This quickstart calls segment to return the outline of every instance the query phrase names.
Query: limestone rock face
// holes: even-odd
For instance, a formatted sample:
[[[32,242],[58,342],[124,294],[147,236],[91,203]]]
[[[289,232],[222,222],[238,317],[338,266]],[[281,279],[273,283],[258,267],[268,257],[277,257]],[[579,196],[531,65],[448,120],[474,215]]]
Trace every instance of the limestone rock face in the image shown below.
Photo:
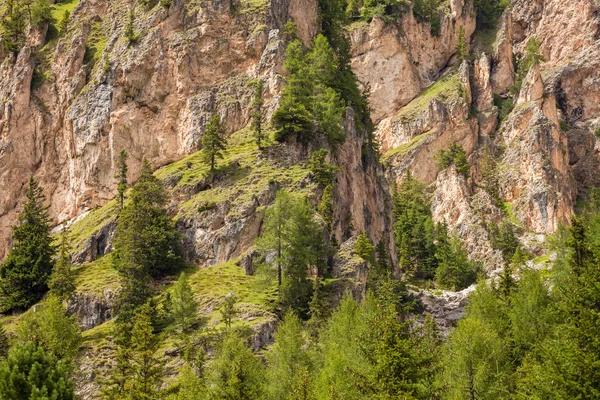
[[[206,122],[212,113],[219,113],[229,133],[248,124],[253,90],[248,83],[251,78],[259,77],[265,80],[265,110],[269,116],[275,107],[271,100],[279,90],[282,59],[284,52],[281,29],[288,16],[296,20],[300,37],[308,43],[316,31],[317,3],[312,0],[289,0],[265,3],[264,7],[243,9],[235,13],[229,1],[206,3],[192,9],[183,2],[174,2],[169,8],[155,7],[150,12],[139,14],[135,24],[140,40],[130,45],[123,37],[122,10],[114,8],[107,0],[83,2],[73,10],[71,20],[81,22],[58,41],[57,49],[50,65],[50,77],[31,90],[34,65],[31,47],[25,47],[15,60],[8,56],[0,66],[0,247],[0,260],[5,256],[11,227],[15,221],[26,182],[32,174],[40,180],[51,205],[50,214],[58,222],[71,218],[84,211],[102,204],[115,195],[114,160],[120,150],[125,149],[130,153],[130,180],[136,180],[141,159],[147,158],[157,167],[176,160],[198,149]],[[98,40],[106,43],[105,55],[89,61],[88,51]],[[44,34],[30,35],[30,46],[36,48],[44,42]]]
[[[476,143],[478,131],[477,121],[469,117],[472,94],[469,79],[469,69],[465,61],[458,71],[451,72],[427,90],[420,96],[400,111],[392,120],[389,127],[381,124],[377,132],[388,166],[386,173],[389,180],[400,182],[409,168],[414,177],[426,183],[430,183],[436,180],[438,169],[433,156],[440,150],[447,148],[454,142],[459,143],[468,155],[472,152]]]
[[[494,214],[499,214],[488,195],[484,192],[479,192],[477,197],[471,195],[464,176],[459,175],[453,166],[446,170],[439,173],[437,179],[432,201],[432,215],[435,222],[446,223],[450,231],[463,241],[470,257],[475,260],[481,261],[490,275],[496,270],[504,266],[501,252],[492,248],[489,236],[484,226],[484,219],[493,220]]]
[[[370,96],[370,103],[373,119],[376,123],[408,103],[418,95],[423,88],[428,86],[436,79],[454,54],[458,38],[458,31],[462,27],[469,38],[475,29],[475,18],[471,0],[453,0],[449,14],[442,16],[440,36],[432,35],[428,24],[418,23],[411,11],[408,11],[392,24],[387,24],[376,18],[369,24],[360,25],[350,32],[352,44],[352,67],[361,82],[368,83],[371,89]]]

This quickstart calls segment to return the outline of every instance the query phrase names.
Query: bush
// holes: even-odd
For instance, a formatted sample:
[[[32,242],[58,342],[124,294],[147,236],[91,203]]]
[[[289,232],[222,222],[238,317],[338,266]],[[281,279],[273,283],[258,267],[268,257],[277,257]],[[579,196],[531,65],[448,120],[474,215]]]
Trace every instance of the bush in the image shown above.
[[[468,178],[470,167],[466,157],[466,154],[463,148],[456,143],[452,143],[449,149],[443,149],[438,152],[435,156],[437,164],[440,169],[445,169],[453,165],[457,168],[455,169],[466,178]]]

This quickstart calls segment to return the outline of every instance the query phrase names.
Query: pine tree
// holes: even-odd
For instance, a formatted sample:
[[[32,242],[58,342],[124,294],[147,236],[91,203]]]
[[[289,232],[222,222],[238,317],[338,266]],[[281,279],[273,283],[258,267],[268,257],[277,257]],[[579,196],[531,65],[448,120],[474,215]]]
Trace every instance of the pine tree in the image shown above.
[[[123,288],[119,296],[118,303],[119,313],[129,313],[129,318],[136,307],[145,303],[151,294],[147,283],[153,278],[158,278],[177,270],[183,265],[179,240],[180,236],[166,210],[167,194],[159,179],[154,176],[149,162],[144,159],[140,178],[132,188],[129,202],[125,205],[118,218],[115,238],[113,244],[112,263],[123,278]]]
[[[264,86],[264,82],[261,78],[255,82],[255,91],[252,103],[253,111],[251,116],[252,120],[251,126],[255,140],[259,150],[263,150],[263,144],[265,137],[262,127],[262,107],[264,102],[262,93]]]
[[[202,154],[204,161],[210,165],[210,175],[214,177],[217,158],[223,158],[223,152],[226,148],[227,142],[223,132],[223,128],[218,114],[214,114],[209,121],[205,128],[202,140]]]
[[[313,175],[314,181],[325,187],[332,184],[335,178],[336,174],[339,170],[339,168],[327,163],[326,160],[328,153],[326,149],[319,149],[312,154],[310,160],[310,169]]]
[[[69,230],[64,226],[60,236],[60,242],[58,250],[58,258],[51,276],[49,287],[52,294],[63,300],[70,300],[76,291],[76,287],[75,278],[72,270],[71,245]]]
[[[131,7],[129,11],[129,17],[126,24],[124,32],[125,37],[131,45],[137,41],[139,35],[135,32],[135,11],[134,7]]]
[[[158,338],[154,333],[150,315],[151,311],[149,304],[146,304],[140,308],[135,317],[135,322],[131,334],[131,351],[132,379],[129,383],[128,398],[138,400],[148,400],[155,399],[162,382],[164,361],[158,356],[157,351],[160,345]]]
[[[128,168],[127,164],[128,154],[126,150],[121,150],[118,157],[117,161],[117,165],[118,173],[114,176],[118,179],[117,192],[118,190],[119,201],[121,209],[123,208],[125,192],[126,192],[128,184],[127,177]]]
[[[221,400],[225,399],[238,400],[253,400],[263,399],[264,372],[260,361],[255,356],[240,337],[230,332],[223,340],[212,365],[212,369],[207,382],[208,392],[207,398],[211,400]]]
[[[175,317],[175,319],[180,326],[182,333],[185,333],[195,318],[196,314],[197,304],[194,298],[191,286],[185,272],[182,272],[177,282],[173,288],[171,297],[172,303],[172,312]]]
[[[25,37],[26,21],[25,22],[26,11],[19,1],[15,0],[8,0],[6,6],[6,11],[4,16],[0,20],[0,31],[2,31],[3,45],[5,51],[16,55],[21,49],[25,41]]]
[[[52,7],[48,0],[34,0],[31,9],[31,25],[34,27],[39,27],[41,24],[55,21],[54,20],[52,14]]]
[[[463,60],[468,60],[469,54],[464,28],[460,25],[458,33],[458,39],[456,47],[456,52],[457,58],[459,65]]]
[[[438,224],[436,236],[437,243],[435,253],[438,265],[435,274],[436,283],[445,288],[456,291],[461,290],[476,282],[480,269],[479,265],[469,260],[466,252],[461,242],[457,238],[448,236],[447,227],[443,224]]]
[[[181,370],[177,381],[179,388],[176,395],[167,398],[171,400],[193,400],[204,399],[206,390],[205,385],[201,377],[196,374],[189,364],[185,364]]]
[[[37,181],[32,177],[29,182],[29,187],[26,194],[27,198],[24,209],[20,215],[18,225],[13,228],[13,234],[14,244],[5,262],[0,267],[0,292],[3,296],[1,308],[2,313],[14,310],[24,310],[40,300],[48,290],[48,284],[54,265],[53,257],[55,253],[52,237],[50,235],[50,219],[48,215],[48,207],[44,205],[45,197]]]
[[[285,315],[274,336],[275,340],[266,356],[268,368],[267,371],[267,399],[281,400],[294,398],[294,390],[299,386],[306,386],[299,383],[302,376],[302,371],[309,371],[311,368],[311,361],[307,349],[307,339],[303,329],[301,320],[292,311]]]
[[[74,400],[74,387],[69,374],[69,368],[63,360],[58,360],[54,355],[46,353],[42,347],[30,342],[18,344],[11,348],[6,359],[0,362],[0,399],[39,399]]]
[[[358,236],[354,247],[354,251],[359,257],[373,265],[375,264],[374,251],[374,247],[365,232],[363,230]]]
[[[225,299],[224,303],[220,310],[222,317],[228,331],[230,329],[232,321],[239,312],[236,306],[237,299],[236,299],[235,295],[228,295]]]

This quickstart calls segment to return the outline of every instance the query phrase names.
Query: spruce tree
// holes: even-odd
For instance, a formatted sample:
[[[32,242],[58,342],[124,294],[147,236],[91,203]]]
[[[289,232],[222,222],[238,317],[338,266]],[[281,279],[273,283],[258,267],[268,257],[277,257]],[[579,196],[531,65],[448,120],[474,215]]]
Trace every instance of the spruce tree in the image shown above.
[[[228,295],[225,299],[220,311],[222,319],[226,326],[227,330],[231,328],[232,321],[239,312],[236,306],[237,299],[236,299],[235,295]]]
[[[10,347],[10,342],[4,326],[0,324],[0,360],[4,359],[7,357]]]
[[[468,59],[469,55],[468,47],[465,34],[464,28],[460,25],[458,33],[458,39],[456,47],[456,53],[459,65],[463,61]]]
[[[129,43],[132,44],[136,42],[138,38],[139,35],[135,32],[135,11],[134,7],[131,7],[129,11],[129,17],[126,24],[124,31],[124,34]]]
[[[11,348],[6,359],[0,362],[0,399],[39,399],[74,400],[74,386],[71,380],[67,364],[53,355],[46,353],[42,347],[31,342],[18,344]]]
[[[5,15],[0,20],[0,30],[3,34],[3,47],[6,52],[17,54],[21,49],[25,41],[25,35],[26,23],[25,19],[26,15],[26,11],[19,1],[15,0],[7,0]]]
[[[190,326],[190,324],[194,321],[196,314],[197,304],[194,298],[191,286],[185,272],[182,272],[177,282],[173,288],[171,299],[172,305],[171,310],[182,332],[185,333]]]
[[[259,150],[263,150],[263,143],[265,139],[265,135],[263,131],[262,124],[262,107],[264,102],[262,93],[264,86],[264,82],[261,78],[255,82],[255,91],[252,103],[253,111],[251,115],[252,123],[251,121],[251,126],[255,140]]]
[[[118,179],[117,192],[118,190],[119,201],[121,209],[123,208],[125,192],[126,192],[128,184],[127,178],[128,166],[127,164],[128,154],[126,150],[121,150],[118,157],[117,161],[117,165],[118,173],[114,176]]]
[[[223,153],[226,148],[227,141],[224,135],[223,128],[218,114],[214,114],[209,121],[205,128],[203,137],[202,138],[202,155],[204,160],[210,167],[210,173],[214,180],[214,178],[216,163],[217,158],[223,158]]]
[[[54,267],[49,286],[51,293],[62,300],[70,300],[74,294],[76,290],[75,278],[72,269],[71,244],[69,230],[64,226],[60,236],[60,243],[58,249],[58,259]]]
[[[0,309],[3,313],[15,310],[24,310],[39,301],[48,290],[48,284],[54,265],[53,257],[55,253],[52,237],[50,235],[50,219],[48,215],[48,207],[44,205],[45,197],[37,180],[32,177],[29,182],[29,187],[26,194],[27,198],[23,211],[19,216],[18,224],[13,228],[13,246],[6,260],[0,267],[0,292],[3,297]]]
[[[129,202],[125,205],[118,218],[112,260],[114,266],[123,278],[123,288],[119,296],[118,303],[119,313],[130,313],[138,306],[144,304],[151,294],[148,284],[151,279],[162,277],[179,269],[183,264],[180,246],[180,236],[166,210],[167,194],[160,180],[154,176],[149,162],[144,159],[140,178],[132,188]]]

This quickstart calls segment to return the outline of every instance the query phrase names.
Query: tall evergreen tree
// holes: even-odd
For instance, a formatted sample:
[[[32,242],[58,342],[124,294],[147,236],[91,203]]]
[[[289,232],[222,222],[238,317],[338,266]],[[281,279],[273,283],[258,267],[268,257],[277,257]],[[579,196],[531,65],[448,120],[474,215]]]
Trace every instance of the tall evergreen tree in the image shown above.
[[[151,294],[147,285],[152,278],[158,278],[178,270],[183,264],[180,247],[180,236],[166,210],[167,194],[159,179],[154,176],[149,162],[145,159],[142,166],[141,176],[132,189],[129,203],[125,205],[118,218],[112,260],[114,266],[123,278],[123,287],[118,300],[119,313],[131,313],[138,306],[144,304]]]
[[[265,135],[263,131],[262,122],[263,115],[262,114],[262,107],[264,102],[263,97],[264,80],[260,79],[255,82],[255,91],[252,103],[253,111],[251,115],[252,120],[251,125],[253,132],[254,137],[259,150],[263,150],[263,143],[265,139]]]
[[[52,237],[50,235],[50,219],[48,215],[48,207],[44,205],[45,197],[37,180],[32,177],[29,182],[29,187],[26,194],[27,198],[23,211],[19,216],[19,222],[13,229],[13,236],[14,244],[6,260],[0,267],[0,292],[3,297],[1,305],[1,311],[6,312],[14,310],[24,310],[40,300],[48,290],[48,284],[54,265],[53,257],[55,253]]]
[[[202,154],[204,161],[210,165],[210,174],[214,177],[216,162],[217,158],[223,158],[223,152],[226,148],[227,141],[224,135],[223,128],[218,114],[214,114],[211,118],[206,126],[202,140]]]
[[[212,365],[212,369],[207,382],[208,399],[213,400],[254,400],[263,399],[264,373],[261,362],[256,357],[240,337],[230,332],[223,340]]]
[[[183,333],[185,333],[195,318],[196,314],[197,304],[193,296],[193,292],[185,272],[182,272],[177,282],[173,287],[171,299],[172,303],[172,312]]]
[[[5,15],[0,20],[0,30],[3,34],[3,39],[2,43],[5,51],[11,53],[17,54],[21,49],[25,41],[26,18],[26,11],[18,0],[7,0],[6,7]]]
[[[55,264],[53,272],[51,276],[49,287],[52,294],[63,300],[68,300],[72,298],[76,290],[75,278],[72,269],[71,246],[70,236],[68,228],[64,226],[60,236],[60,241],[58,249],[58,259]]]
[[[160,343],[157,336],[154,333],[150,314],[151,310],[149,305],[146,304],[140,308],[135,317],[135,322],[131,334],[131,369],[132,375],[127,392],[128,394],[127,398],[134,400],[151,400],[159,397],[158,392],[162,383],[163,373],[164,361],[157,353]]]
[[[118,180],[117,188],[121,210],[123,208],[125,193],[127,189],[128,185],[127,175],[128,171],[127,158],[128,160],[128,154],[126,150],[121,150],[118,157],[117,162],[117,166],[118,172],[115,176]]]
[[[307,350],[308,344],[306,334],[303,329],[301,320],[293,312],[289,312],[284,317],[283,321],[279,326],[275,335],[275,341],[267,354],[267,399],[282,400],[295,398],[294,395],[295,388],[308,386],[306,382],[301,382],[303,371],[311,371],[311,361]]]

